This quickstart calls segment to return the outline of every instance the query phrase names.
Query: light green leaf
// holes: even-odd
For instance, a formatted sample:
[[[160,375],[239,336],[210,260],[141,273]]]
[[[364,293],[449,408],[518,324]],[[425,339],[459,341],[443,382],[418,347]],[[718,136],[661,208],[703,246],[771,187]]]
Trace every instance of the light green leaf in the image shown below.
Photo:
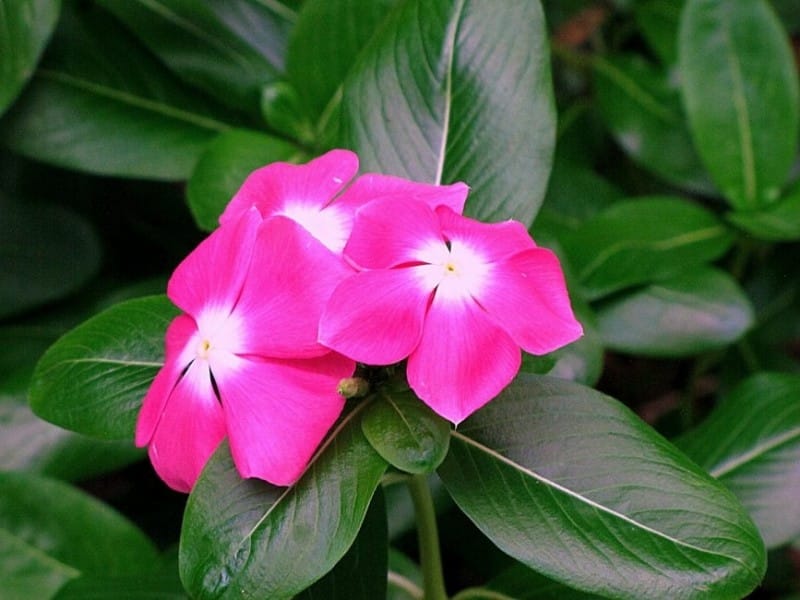
[[[753,325],[754,317],[750,301],[733,278],[725,272],[710,268],[701,268],[657,283],[613,301],[599,310],[597,315],[598,329],[604,344],[611,349],[642,355],[664,357],[683,357],[721,348],[736,341]]]
[[[0,30],[3,34],[0,38],[0,115],[12,103],[31,76],[57,22],[61,4],[61,0],[0,0]]]
[[[714,188],[694,148],[680,102],[679,90],[669,82],[667,70],[653,67],[637,56],[622,55],[606,58],[598,57],[594,62],[594,80],[597,103],[607,125],[617,142],[636,163],[666,181],[682,188],[705,193],[715,193]]]
[[[105,439],[132,439],[136,416],[149,386],[163,362],[165,332],[170,321],[179,311],[163,296],[153,296],[123,302],[90,319],[58,340],[45,354],[36,367],[30,389],[30,404],[37,415],[66,429]]]
[[[45,56],[33,80],[0,125],[0,141],[14,152],[59,166],[98,174],[172,180],[186,178],[207,142],[218,133],[228,129],[234,118],[180,83],[111,17],[93,6],[68,9],[65,5],[61,21]]]
[[[548,39],[539,0],[519,0],[491,3],[468,0],[445,0],[441,2],[411,0],[395,10],[365,51],[346,80],[342,102],[343,144],[359,153],[364,170],[379,171],[432,183],[466,182],[472,189],[465,213],[484,220],[516,219],[530,226],[542,201],[552,161],[555,131],[555,115],[551,86]]]
[[[448,422],[436,414],[427,406],[409,389],[383,389],[378,392],[376,400],[366,409],[362,421],[363,432],[375,450],[390,464],[400,470],[410,473],[418,474],[432,472],[443,460],[448,450],[450,426]]]
[[[191,595],[199,600],[241,598],[241,590],[247,590],[251,597],[275,600],[292,597],[326,574],[341,559],[356,537],[374,493],[387,466],[361,432],[361,408],[356,408],[343,418],[328,438],[302,478],[291,488],[279,488],[255,479],[240,479],[224,442],[206,466],[189,499],[182,528],[180,561],[181,579]]]
[[[450,453],[438,471],[455,502],[499,548],[531,568],[575,588],[619,599],[708,598],[742,598],[759,583],[766,567],[765,551],[758,531],[734,496],[617,401],[589,388],[561,380],[539,376],[522,376],[497,398],[460,425],[452,435]]]
[[[749,211],[777,200],[796,155],[800,116],[798,102],[798,74],[786,33],[766,0],[732,2],[725,0],[687,0],[681,19],[679,38],[679,65],[683,80],[683,96],[693,137],[702,159],[723,194],[735,208]]]
[[[90,280],[99,269],[102,257],[99,239],[90,224],[80,216],[64,208],[54,205],[28,205],[16,202],[4,202],[0,198],[0,208],[3,216],[0,222],[0,264],[4,265],[0,271],[0,318],[7,317],[61,298],[78,290]]]
[[[218,227],[218,218],[232,197],[241,186],[246,178],[252,171],[269,163],[279,161],[296,162],[305,156],[297,146],[266,134],[254,131],[237,129],[223,133],[211,142],[197,163],[188,182],[187,193],[188,203],[196,222],[201,229],[210,231]]]
[[[728,394],[706,420],[698,427],[676,441],[677,445],[701,466],[731,489],[746,507],[758,526],[768,548],[781,546],[800,536],[800,452],[800,376],[794,374],[760,373],[747,379]]]
[[[48,598],[67,581],[82,574],[103,575],[119,575],[146,572],[156,566],[157,555],[152,543],[134,526],[110,508],[73,487],[56,481],[21,473],[0,473],[0,578],[3,582],[3,598],[24,600]]]
[[[297,14],[278,2],[264,3],[253,0],[207,0],[199,3],[193,0],[100,0],[100,4],[123,22],[161,60],[184,80],[199,87],[223,103],[258,114],[261,87],[279,77],[283,67],[289,30]]]
[[[728,220],[745,231],[760,239],[771,241],[788,241],[800,239],[800,184],[796,184],[787,194],[775,203],[761,209],[750,211],[734,211],[726,215]]]
[[[688,201],[675,197],[645,197],[617,203],[562,238],[563,247],[587,297],[595,299],[626,287],[663,279],[710,261],[725,253],[733,240],[731,232],[709,211]]]

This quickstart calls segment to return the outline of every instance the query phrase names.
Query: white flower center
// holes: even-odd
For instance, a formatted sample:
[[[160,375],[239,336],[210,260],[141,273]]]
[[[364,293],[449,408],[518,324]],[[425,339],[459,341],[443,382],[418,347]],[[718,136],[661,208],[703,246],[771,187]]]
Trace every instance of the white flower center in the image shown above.
[[[490,266],[481,254],[462,242],[458,240],[451,242],[449,249],[445,244],[438,247],[429,246],[423,250],[424,260],[431,266],[424,266],[419,270],[426,288],[437,288],[437,298],[444,299],[464,299],[476,295],[486,284]]]

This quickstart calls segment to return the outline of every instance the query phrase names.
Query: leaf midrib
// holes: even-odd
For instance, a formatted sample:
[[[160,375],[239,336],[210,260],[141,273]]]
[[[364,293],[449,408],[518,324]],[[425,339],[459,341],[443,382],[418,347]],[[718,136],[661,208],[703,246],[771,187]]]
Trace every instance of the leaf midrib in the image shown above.
[[[735,471],[760,458],[771,451],[796,439],[800,439],[800,427],[796,427],[786,431],[779,435],[772,436],[766,439],[761,441],[755,446],[739,455],[730,458],[720,463],[708,471],[712,476],[718,479],[730,474]]]
[[[454,430],[451,435],[466,444],[471,446],[519,472],[563,494],[573,498],[590,506],[596,510],[621,520],[639,529],[678,546],[704,554],[719,557],[736,562],[741,565],[758,579],[758,573],[749,565],[737,557],[720,552],[699,547],[652,528],[610,508],[596,502],[553,481],[534,472],[520,464],[515,462],[496,451],[459,432]]]

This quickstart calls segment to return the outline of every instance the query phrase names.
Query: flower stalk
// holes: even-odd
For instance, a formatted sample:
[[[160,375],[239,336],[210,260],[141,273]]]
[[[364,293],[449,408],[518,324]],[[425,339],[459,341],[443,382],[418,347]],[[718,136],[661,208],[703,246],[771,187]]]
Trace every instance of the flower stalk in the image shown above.
[[[408,485],[415,511],[418,535],[419,554],[423,577],[424,599],[429,600],[448,600],[444,582],[437,524],[433,502],[425,475],[416,475],[408,479]]]

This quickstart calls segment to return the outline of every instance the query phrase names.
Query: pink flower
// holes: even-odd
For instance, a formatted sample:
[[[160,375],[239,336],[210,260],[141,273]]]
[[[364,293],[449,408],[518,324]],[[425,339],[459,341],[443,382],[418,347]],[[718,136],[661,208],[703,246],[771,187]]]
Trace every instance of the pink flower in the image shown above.
[[[235,464],[242,477],[257,477],[278,485],[291,485],[302,473],[316,448],[341,412],[344,402],[337,392],[338,381],[353,374],[355,363],[321,346],[316,340],[320,313],[334,286],[349,272],[341,260],[318,246],[308,232],[282,216],[264,220],[254,208],[231,220],[210,235],[178,266],[168,284],[168,297],[185,312],[171,323],[166,336],[166,361],[148,391],[136,426],[136,445],[149,447],[149,455],[158,474],[174,489],[188,493],[217,444],[227,435]]]
[[[382,198],[416,198],[432,206],[447,205],[460,214],[469,190],[463,183],[444,186],[419,183],[387,175],[367,174],[358,178],[345,190],[358,171],[358,157],[348,150],[333,150],[303,165],[276,162],[261,168],[250,174],[228,205],[219,220],[222,224],[235,219],[244,211],[256,206],[263,218],[278,215],[295,220],[333,253],[340,255],[351,232],[355,210],[368,202]]]
[[[521,223],[511,221],[487,225],[459,215],[446,206],[433,209],[421,201],[393,199],[373,201],[358,210],[350,239],[344,250],[345,256],[363,270],[347,278],[336,288],[321,318],[319,340],[326,346],[360,362],[377,365],[391,364],[408,357],[407,375],[410,386],[434,411],[456,424],[497,395],[515,377],[521,362],[520,347],[533,354],[545,354],[579,338],[583,329],[573,315],[560,265],[553,252],[536,246]]]

